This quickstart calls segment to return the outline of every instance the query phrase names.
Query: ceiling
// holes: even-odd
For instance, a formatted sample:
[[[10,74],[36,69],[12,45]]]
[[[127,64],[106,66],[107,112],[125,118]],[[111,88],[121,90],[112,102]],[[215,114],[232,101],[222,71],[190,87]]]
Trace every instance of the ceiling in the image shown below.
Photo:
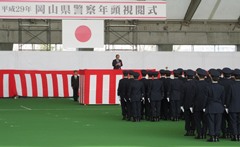
[[[212,21],[221,20],[221,21],[228,20],[226,21],[233,20],[238,20],[238,19],[240,15],[240,0],[198,0],[200,1],[200,3],[196,9],[195,13],[193,13],[192,20],[207,20]],[[167,20],[183,20],[190,4],[191,0],[166,0],[167,2]],[[199,1],[197,0],[192,0],[194,1]]]

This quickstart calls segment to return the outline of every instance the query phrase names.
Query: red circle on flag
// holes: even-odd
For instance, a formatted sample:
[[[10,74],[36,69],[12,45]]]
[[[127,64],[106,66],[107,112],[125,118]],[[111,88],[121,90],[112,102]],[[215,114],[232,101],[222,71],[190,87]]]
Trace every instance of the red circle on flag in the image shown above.
[[[86,42],[90,39],[92,34],[90,28],[84,25],[80,26],[75,30],[75,36],[78,41],[82,42]]]

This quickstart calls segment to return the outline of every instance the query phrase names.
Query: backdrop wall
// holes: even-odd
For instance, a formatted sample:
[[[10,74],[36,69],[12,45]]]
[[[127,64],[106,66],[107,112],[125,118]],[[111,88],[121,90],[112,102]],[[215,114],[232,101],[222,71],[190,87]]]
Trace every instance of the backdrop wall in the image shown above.
[[[116,54],[120,54],[121,58],[123,61],[123,69],[142,69],[146,68],[151,69],[159,69],[164,68],[168,66],[170,70],[176,68],[180,67],[184,69],[192,68],[193,69],[200,67],[207,69],[212,68],[222,68],[227,66],[231,68],[240,68],[240,53],[237,52],[233,53],[193,53],[171,52],[81,52],[46,52],[28,51],[19,52],[5,51],[0,53],[0,69],[11,69],[34,70],[62,70],[85,69],[112,69],[112,61],[115,57]]]

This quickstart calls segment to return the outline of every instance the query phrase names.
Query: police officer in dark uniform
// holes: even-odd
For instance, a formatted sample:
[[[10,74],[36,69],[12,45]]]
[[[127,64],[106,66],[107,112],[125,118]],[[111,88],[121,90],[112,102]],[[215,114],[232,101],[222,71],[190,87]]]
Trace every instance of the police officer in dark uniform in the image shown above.
[[[195,97],[193,103],[193,107],[195,123],[196,128],[197,132],[197,137],[196,135],[195,139],[204,139],[206,138],[207,126],[207,121],[205,113],[203,111],[204,108],[207,100],[207,90],[208,84],[205,79],[206,75],[207,77],[207,72],[204,70],[200,68],[199,68],[196,70],[197,72],[198,81],[196,83],[196,88]]]
[[[146,118],[146,114],[148,110],[147,109],[146,102],[147,104],[147,95],[146,95],[148,87],[148,80],[146,79],[147,71],[145,70],[141,70],[141,73],[142,77],[140,81],[143,83],[145,92],[145,95],[143,96],[144,98],[141,102],[141,119],[144,119],[144,115]]]
[[[231,85],[229,90],[228,93],[228,97],[226,103],[227,112],[229,112],[230,123],[231,129],[231,135],[232,133],[231,140],[234,141],[240,141],[240,71],[239,69],[235,69],[233,72],[234,78],[235,76],[235,80],[234,84]]]
[[[195,124],[193,114],[193,102],[195,95],[196,87],[196,83],[193,79],[195,75],[195,72],[192,70],[190,69],[185,71],[186,75],[186,77],[187,81],[184,83],[183,94],[181,101],[181,108],[184,112],[185,124],[185,128],[186,132],[185,136],[194,136],[195,126]]]
[[[134,81],[134,77],[133,76],[134,72],[133,71],[129,71],[129,77],[128,81],[126,85],[127,100],[126,105],[127,103],[127,119],[125,120],[130,121],[131,121],[132,115],[132,108],[130,99],[129,94],[128,90],[129,92],[129,86],[132,81]]]
[[[166,76],[163,81],[164,87],[164,97],[162,101],[162,106],[160,107],[164,108],[162,110],[162,119],[166,120],[170,118],[170,109],[169,96],[169,92],[171,77],[170,79],[171,74],[172,73],[168,70],[165,71]]]
[[[151,103],[149,99],[147,98],[149,98],[148,94],[149,84],[153,79],[152,76],[153,78],[153,71],[147,71],[148,77],[148,78],[145,84],[146,84],[145,87],[146,85],[145,90],[146,90],[145,93],[146,98],[145,101],[146,110],[145,115],[147,121],[150,121],[152,117],[151,107]]]
[[[231,78],[232,71],[231,69],[226,67],[221,70],[223,74],[223,79],[222,77],[219,81],[219,85],[220,83],[223,87],[224,85],[225,93],[225,100],[224,105],[226,105],[227,95],[230,87],[234,82]],[[229,116],[226,112],[225,110],[222,117],[222,123],[221,127],[222,131],[222,136],[220,137],[225,138],[230,138],[229,121]]]
[[[224,111],[224,101],[225,94],[224,87],[219,84],[218,82],[220,74],[218,71],[213,69],[214,70],[211,70],[210,74],[212,81],[211,85],[210,83],[207,90],[207,100],[205,109],[207,117],[208,122],[208,126],[210,138],[206,141],[212,142],[216,142],[219,141],[219,137],[221,130],[221,126],[222,114]]]
[[[133,73],[134,79],[131,83],[130,83],[128,92],[129,98],[131,102],[132,111],[133,119],[134,122],[139,122],[141,119],[141,101],[144,95],[145,95],[144,86],[142,82],[138,80],[139,74],[140,73],[135,72]]]
[[[127,117],[127,92],[126,94],[127,90],[127,85],[129,80],[128,77],[128,73],[127,71],[123,71],[123,78],[119,81],[117,93],[119,97],[120,95],[120,99],[122,114],[123,118],[121,119],[125,120]]]
[[[177,121],[179,120],[180,108],[180,102],[182,95],[183,85],[183,81],[179,79],[179,74],[180,74],[179,70],[173,70],[174,77],[175,78],[170,81],[170,84],[169,93],[171,112],[171,120],[173,121]]]
[[[160,80],[164,83],[166,76],[165,70],[164,69],[160,69],[159,71],[160,75]],[[162,99],[161,104],[161,111],[160,109],[161,112],[160,117],[163,118],[164,118],[163,113],[164,109],[163,111],[163,104],[164,106],[163,101]],[[163,86],[164,86],[164,85],[163,84]]]
[[[157,72],[153,72],[154,79],[149,82],[148,95],[150,100],[149,100],[151,104],[151,108],[152,116],[151,121],[159,121],[160,119],[161,102],[162,98],[163,100],[164,89],[163,85],[163,81],[158,79],[158,77],[159,73]]]

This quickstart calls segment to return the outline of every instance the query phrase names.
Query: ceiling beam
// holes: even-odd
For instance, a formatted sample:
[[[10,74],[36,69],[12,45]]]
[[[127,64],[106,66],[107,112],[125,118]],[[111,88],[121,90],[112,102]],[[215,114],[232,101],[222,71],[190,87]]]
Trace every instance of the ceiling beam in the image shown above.
[[[189,24],[198,7],[201,2],[201,0],[191,0],[190,4],[189,5],[188,9],[184,17],[184,22],[185,24]]]

